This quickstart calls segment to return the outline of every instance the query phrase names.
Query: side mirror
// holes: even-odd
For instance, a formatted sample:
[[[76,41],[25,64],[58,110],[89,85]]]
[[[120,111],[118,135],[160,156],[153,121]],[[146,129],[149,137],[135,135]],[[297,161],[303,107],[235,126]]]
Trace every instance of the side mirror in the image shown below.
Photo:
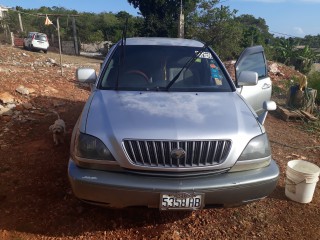
[[[277,106],[275,102],[273,101],[264,101],[263,104],[263,109],[266,111],[271,111],[276,110]]]
[[[78,68],[76,71],[76,77],[77,81],[81,82],[82,83],[89,83],[94,84],[96,82],[97,78],[97,76],[95,70],[90,68]]]
[[[263,104],[263,108],[265,111],[260,115],[258,117],[259,122],[263,125],[266,119],[268,112],[269,111],[271,111],[276,110],[277,106],[275,102],[273,101],[264,101]]]
[[[239,72],[239,74],[237,78],[237,82],[238,86],[253,86],[258,84],[258,73],[251,71],[241,71],[243,72]]]

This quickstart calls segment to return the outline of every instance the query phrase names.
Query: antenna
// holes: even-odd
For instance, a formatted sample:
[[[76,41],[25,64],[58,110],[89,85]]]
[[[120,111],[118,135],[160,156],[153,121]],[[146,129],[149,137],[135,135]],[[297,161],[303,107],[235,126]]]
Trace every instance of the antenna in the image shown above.
[[[180,13],[179,20],[178,33],[178,37],[180,38],[184,38],[184,21],[183,6],[183,1],[181,0],[180,5]]]
[[[115,88],[116,90],[118,89],[119,81],[120,70],[125,57],[125,50],[126,40],[127,28],[128,22],[128,18],[127,16],[121,40],[121,48],[119,56],[118,70],[117,75],[117,79]]]

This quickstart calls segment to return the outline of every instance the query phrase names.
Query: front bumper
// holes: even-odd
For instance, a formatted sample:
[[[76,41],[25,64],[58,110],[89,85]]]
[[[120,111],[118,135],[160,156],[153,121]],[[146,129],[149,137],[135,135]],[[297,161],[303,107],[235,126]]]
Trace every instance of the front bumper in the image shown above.
[[[220,205],[229,206],[242,204],[266,197],[275,189],[279,176],[279,169],[276,163],[272,160],[270,166],[260,169],[240,172],[217,174],[219,175],[208,175],[192,177],[162,177],[148,176],[129,173],[124,173],[103,171],[80,168],[70,158],[68,170],[69,178],[75,196],[85,201],[95,204],[118,208],[134,206],[146,206],[152,208],[158,208],[159,206],[161,193],[178,193],[182,192],[191,193],[204,193],[204,201],[205,207]]]

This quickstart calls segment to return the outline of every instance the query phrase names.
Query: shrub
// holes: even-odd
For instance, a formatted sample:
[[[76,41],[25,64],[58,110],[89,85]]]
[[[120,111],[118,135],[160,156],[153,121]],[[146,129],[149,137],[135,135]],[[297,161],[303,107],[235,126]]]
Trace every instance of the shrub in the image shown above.
[[[320,101],[320,72],[313,72],[308,75],[308,87],[313,88],[311,89],[316,89],[317,91],[317,96],[316,100],[319,105]]]

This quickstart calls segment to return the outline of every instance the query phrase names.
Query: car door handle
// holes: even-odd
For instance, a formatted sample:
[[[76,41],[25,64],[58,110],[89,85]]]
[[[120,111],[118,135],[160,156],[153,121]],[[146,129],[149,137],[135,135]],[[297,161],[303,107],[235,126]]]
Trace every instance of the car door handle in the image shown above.
[[[271,88],[271,84],[269,84],[265,83],[262,87],[262,89],[266,89]]]

